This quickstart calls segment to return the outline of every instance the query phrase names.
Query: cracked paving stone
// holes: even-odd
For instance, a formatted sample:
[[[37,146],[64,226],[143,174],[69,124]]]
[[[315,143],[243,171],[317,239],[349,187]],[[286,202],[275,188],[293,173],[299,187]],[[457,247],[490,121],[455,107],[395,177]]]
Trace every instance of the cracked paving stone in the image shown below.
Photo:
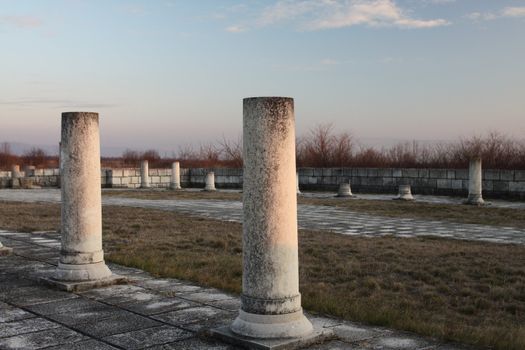
[[[0,338],[8,337],[16,335],[35,332],[48,329],[60,327],[55,323],[49,321],[42,318],[30,318],[22,320],[10,322],[0,323]]]
[[[66,312],[64,313],[48,315],[47,317],[57,322],[70,326],[102,320],[120,315],[124,317],[129,314],[127,311],[121,310],[112,306],[102,304],[98,305],[94,305],[91,307],[79,310],[73,313]]]
[[[67,344],[46,348],[46,350],[117,350],[118,348],[112,346],[97,340],[88,340],[86,341],[82,341],[71,344]]]
[[[22,320],[22,319],[33,318],[36,316],[23,310],[9,305],[4,303],[0,302],[0,323],[15,321]]]
[[[160,323],[151,319],[130,313],[120,313],[119,311],[118,315],[101,320],[97,320],[92,322],[73,325],[71,327],[96,338],[101,338],[121,333],[153,327],[162,325]]]
[[[37,332],[16,335],[6,338],[0,338],[0,349],[8,350],[15,349],[22,349],[27,350],[45,348],[52,346],[64,344],[68,344],[68,346],[76,342],[83,340],[87,338],[81,334],[64,327],[60,327],[58,328],[50,329]]]
[[[191,301],[178,298],[169,298],[157,297],[155,299],[143,302],[128,304],[123,304],[119,306],[133,312],[148,316],[182,309],[187,308],[196,307],[200,305],[196,303]]]
[[[98,302],[89,299],[81,298],[72,298],[74,299],[69,299],[50,302],[27,306],[26,308],[31,311],[38,314],[42,315],[46,315],[66,313],[75,313],[76,311],[93,308],[99,307],[105,305]]]
[[[160,326],[141,330],[118,334],[104,338],[104,340],[108,342],[126,349],[133,350],[148,347],[155,345],[164,344],[193,337],[193,333],[175,327],[167,326]]]
[[[207,340],[204,340],[196,338],[192,338],[190,339],[176,342],[157,346],[152,347],[147,350],[240,350],[241,348],[236,347]]]
[[[169,323],[177,326],[180,325],[185,325],[198,322],[203,322],[209,320],[215,319],[219,317],[229,317],[233,313],[212,307],[206,306],[201,306],[203,307],[198,307],[179,310],[156,315],[152,318]]]

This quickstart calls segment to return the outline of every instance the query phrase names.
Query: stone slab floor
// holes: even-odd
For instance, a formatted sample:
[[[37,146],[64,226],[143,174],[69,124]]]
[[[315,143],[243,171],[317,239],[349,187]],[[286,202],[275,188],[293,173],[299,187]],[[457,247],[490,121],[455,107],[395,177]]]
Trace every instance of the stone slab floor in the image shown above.
[[[392,235],[401,237],[434,236],[466,240],[477,240],[498,243],[508,243],[525,244],[525,230],[513,227],[498,227],[486,225],[466,224],[461,224],[442,221],[427,221],[419,219],[393,218],[383,217],[349,211],[328,206],[298,205],[298,222],[300,228],[326,230],[348,235],[369,236],[367,237]],[[240,222],[242,218],[242,203],[235,201],[211,200],[151,200],[116,197],[103,197],[103,205],[110,205],[125,206],[171,210],[192,215],[227,221],[235,221]],[[0,200],[13,201],[40,202],[60,202],[60,191],[56,189],[43,189],[39,190],[0,190]],[[510,204],[519,205],[523,204],[525,210],[525,202],[507,202]]]
[[[37,283],[37,278],[53,271],[58,260],[61,237],[55,233],[16,233],[0,230],[0,240],[7,246],[14,248],[14,255],[0,257],[0,349],[70,349],[74,350],[145,349],[206,349],[223,350],[236,348],[209,338],[206,331],[213,327],[230,324],[236,316],[240,303],[238,298],[215,289],[206,288],[175,279],[156,279],[143,271],[116,265],[109,265],[113,272],[130,277],[134,282],[128,285],[120,285],[96,289],[80,293],[70,293],[53,290]],[[316,325],[333,329],[336,338],[323,344],[313,345],[309,349],[393,350],[397,349],[420,350],[456,350],[472,348],[451,344],[441,344],[431,339],[424,339],[414,335],[381,328],[371,327],[330,318],[308,315]]]

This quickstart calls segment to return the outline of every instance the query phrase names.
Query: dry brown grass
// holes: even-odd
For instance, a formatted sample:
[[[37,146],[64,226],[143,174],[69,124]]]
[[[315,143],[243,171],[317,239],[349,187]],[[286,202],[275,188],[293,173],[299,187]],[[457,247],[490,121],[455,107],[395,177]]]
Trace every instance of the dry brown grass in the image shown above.
[[[386,200],[343,199],[337,198],[312,198],[298,197],[298,203],[303,204],[333,206],[346,210],[363,213],[389,217],[408,218],[414,218],[426,220],[439,220],[459,223],[480,224],[496,226],[512,226],[525,229],[525,210],[504,208],[486,207],[478,207],[462,205],[440,204]],[[199,199],[242,200],[242,194],[235,192],[225,192],[221,191],[213,192],[153,190],[130,190],[116,191],[103,191],[103,196],[117,196],[130,198],[147,199]]]
[[[300,274],[303,303],[307,309],[348,319],[396,328],[497,349],[516,350],[525,348],[525,247],[519,246],[425,238],[401,239],[389,237],[373,238],[350,237],[326,232],[300,231]],[[144,269],[159,276],[180,278],[238,293],[241,287],[241,224],[198,218],[170,212],[146,209],[115,207],[104,207],[104,244],[108,260]],[[59,220],[58,205],[13,203],[0,203],[0,227],[23,230],[57,229]]]
[[[110,196],[143,199],[162,200],[185,199],[202,199],[225,200],[231,200],[240,201],[242,198],[242,193],[240,191],[230,191],[226,192],[222,191],[211,192],[203,191],[189,191],[185,190],[181,191],[174,191],[165,189],[151,190],[146,190],[142,189],[136,190],[131,189],[129,190],[103,190],[103,196]]]

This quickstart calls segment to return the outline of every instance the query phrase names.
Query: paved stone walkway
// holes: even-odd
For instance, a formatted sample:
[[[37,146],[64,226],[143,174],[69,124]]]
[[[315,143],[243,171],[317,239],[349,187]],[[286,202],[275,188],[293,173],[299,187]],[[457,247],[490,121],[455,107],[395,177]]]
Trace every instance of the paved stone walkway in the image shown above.
[[[209,338],[208,333],[209,328],[230,324],[237,314],[240,303],[238,298],[215,289],[207,288],[174,279],[157,279],[140,270],[109,264],[113,272],[130,277],[134,282],[128,285],[111,286],[80,293],[70,293],[53,290],[37,283],[38,277],[50,274],[57,264],[60,245],[59,236],[55,233],[17,233],[0,231],[0,240],[7,246],[14,248],[14,255],[0,257],[0,349],[100,350],[121,349],[203,349],[226,350],[235,348]],[[307,315],[318,326],[333,329],[336,338],[325,343],[309,347],[309,349],[325,350],[329,349],[378,350],[459,350],[468,348],[458,345],[441,343],[410,334],[323,317]]]
[[[427,221],[420,219],[392,218],[375,216],[326,206],[300,205],[298,209],[298,220],[300,228],[323,230],[349,235],[356,235],[369,237],[393,235],[400,237],[434,236],[466,240],[477,240],[496,243],[508,243],[525,244],[525,230],[513,227],[499,227],[486,225],[466,224],[461,224],[442,221]],[[193,215],[222,220],[240,222],[242,218],[242,203],[235,201],[209,200],[151,200],[116,197],[103,197],[103,205],[111,205],[172,210]],[[60,202],[60,191],[55,189],[45,189],[43,190],[0,190],[0,200],[38,202]]]

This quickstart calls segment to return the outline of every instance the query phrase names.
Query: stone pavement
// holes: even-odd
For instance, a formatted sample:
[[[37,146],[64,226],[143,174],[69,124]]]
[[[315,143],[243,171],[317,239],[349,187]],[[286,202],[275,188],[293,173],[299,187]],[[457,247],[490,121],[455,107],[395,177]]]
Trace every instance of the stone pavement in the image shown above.
[[[109,264],[113,272],[127,276],[135,281],[128,285],[120,285],[96,289],[81,293],[70,293],[53,290],[36,283],[39,276],[52,273],[58,261],[60,244],[58,233],[44,232],[30,234],[0,231],[0,240],[7,246],[14,248],[14,255],[0,257],[0,349],[99,350],[122,349],[203,349],[224,350],[236,348],[211,339],[207,334],[210,328],[229,324],[236,317],[240,302],[238,298],[215,289],[203,287],[175,279],[157,279],[141,270]],[[468,347],[451,344],[443,344],[411,334],[329,318],[309,315],[312,322],[320,326],[333,329],[336,338],[327,342],[309,347],[309,349],[397,350],[460,350]]]
[[[298,222],[300,228],[330,231],[343,234],[370,237],[394,235],[400,237],[433,236],[465,240],[476,240],[497,243],[506,243],[525,244],[525,229],[471,224],[461,224],[443,221],[428,221],[420,219],[394,218],[383,217],[344,210],[328,206],[298,205]],[[103,197],[103,205],[112,205],[171,210],[192,215],[227,221],[241,222],[242,218],[242,203],[235,201],[211,200],[151,200],[117,197]],[[60,202],[60,191],[55,189],[44,189],[42,190],[0,190],[0,200],[36,202]]]

